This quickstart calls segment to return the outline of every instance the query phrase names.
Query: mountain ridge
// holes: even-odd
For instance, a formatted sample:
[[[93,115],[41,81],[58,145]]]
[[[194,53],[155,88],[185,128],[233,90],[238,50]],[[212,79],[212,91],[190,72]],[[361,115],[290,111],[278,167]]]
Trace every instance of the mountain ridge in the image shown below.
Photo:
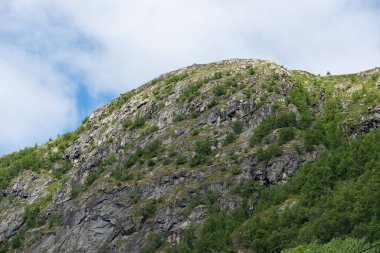
[[[267,211],[262,206],[274,200],[264,196],[274,189],[299,184],[296,177],[308,169],[297,170],[323,162],[326,157],[353,151],[340,149],[343,143],[372,141],[368,148],[376,144],[380,119],[380,68],[347,75],[331,75],[321,77],[304,71],[290,70],[271,62],[257,59],[231,59],[208,64],[196,64],[164,74],[136,89],[123,94],[89,115],[77,131],[66,134],[41,146],[28,149],[0,158],[2,198],[0,202],[0,238],[4,249],[25,252],[208,252],[215,247],[220,247],[217,251],[236,251],[246,249],[250,252],[264,252],[276,248],[277,251],[313,241],[313,237],[299,238],[293,234],[306,228],[315,232],[320,242],[326,242],[338,236],[332,235],[326,239],[319,238],[316,228],[307,225],[319,217],[299,223],[291,237],[284,239],[284,246],[261,238],[257,231],[263,229],[278,239],[270,226],[258,228],[255,219]],[[282,197],[281,210],[305,210],[310,207],[306,202],[316,198],[296,193],[294,197]],[[226,242],[216,246],[218,235],[209,229],[213,218],[222,227],[231,222],[231,227],[216,231],[225,235]],[[363,238],[355,232],[355,226],[337,234]],[[345,180],[345,174],[353,172],[342,170],[341,177],[331,176],[333,185]],[[358,167],[379,159],[378,155],[372,154]],[[333,176],[337,170],[333,164],[326,163]],[[248,231],[260,240],[244,235]],[[355,178],[369,171],[354,173]],[[369,242],[378,240],[374,233]],[[253,224],[254,229],[243,224]],[[230,221],[232,213],[236,219]],[[228,223],[220,223],[220,218]]]

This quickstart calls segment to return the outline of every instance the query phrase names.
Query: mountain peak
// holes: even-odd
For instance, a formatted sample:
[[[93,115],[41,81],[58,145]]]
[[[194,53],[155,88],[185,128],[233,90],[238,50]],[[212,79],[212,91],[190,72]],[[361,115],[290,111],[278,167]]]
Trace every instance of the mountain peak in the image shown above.
[[[264,222],[266,215],[280,217],[288,222],[286,214],[305,210],[315,213],[329,193],[318,189],[323,184],[338,187],[353,184],[348,177],[371,176],[372,171],[363,165],[372,158],[365,156],[354,161],[363,170],[345,171],[346,155],[358,146],[369,152],[375,152],[378,148],[370,141],[378,137],[380,89],[378,69],[351,75],[317,76],[303,71],[289,70],[273,62],[256,59],[230,59],[207,64],[196,64],[164,74],[136,89],[125,93],[89,115],[76,132],[66,134],[40,147],[31,148],[0,158],[0,168],[4,171],[0,181],[2,186],[0,237],[6,248],[20,248],[26,252],[152,252],[156,251],[181,252],[207,252],[251,248],[253,252],[264,252],[273,247],[280,249],[292,247],[298,243],[311,243],[315,237],[300,239],[307,228],[322,237],[309,222],[322,222],[317,214],[298,221],[296,228],[277,220],[279,231],[285,233],[290,226],[296,237],[277,241],[268,241],[257,231],[262,231],[276,237],[276,226],[260,224],[259,219]],[[327,159],[337,154],[342,158],[335,165]],[[225,235],[226,240],[218,243],[217,232]],[[347,149],[339,149],[347,143]],[[359,220],[369,226],[367,220]]]

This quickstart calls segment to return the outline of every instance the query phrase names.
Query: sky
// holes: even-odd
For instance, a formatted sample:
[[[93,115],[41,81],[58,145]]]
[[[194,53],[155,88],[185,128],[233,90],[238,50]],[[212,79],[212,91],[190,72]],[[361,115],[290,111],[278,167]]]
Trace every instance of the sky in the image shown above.
[[[44,143],[50,138],[76,129],[84,117],[122,93],[137,87],[163,73],[196,63],[206,63],[231,58],[257,58],[274,61],[291,69],[301,69],[317,74],[325,74],[328,70],[333,74],[357,72],[380,66],[380,0],[259,0],[134,0],[0,0],[0,154],[6,154],[26,147]]]

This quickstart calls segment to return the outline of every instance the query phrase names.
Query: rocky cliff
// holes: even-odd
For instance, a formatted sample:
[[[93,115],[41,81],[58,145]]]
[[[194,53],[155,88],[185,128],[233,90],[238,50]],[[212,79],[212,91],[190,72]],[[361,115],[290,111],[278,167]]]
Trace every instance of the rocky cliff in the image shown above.
[[[27,149],[0,158],[2,196],[0,203],[0,239],[3,251],[32,252],[144,252],[165,251],[186,239],[186,231],[196,231],[204,225],[213,207],[228,214],[244,206],[247,220],[254,214],[263,189],[287,182],[299,168],[318,159],[339,144],[330,141],[338,132],[346,141],[374,131],[380,122],[380,68],[350,75],[332,76],[318,76],[302,71],[289,70],[269,61],[233,59],[204,65],[195,64],[160,76],[135,90],[127,92],[91,114],[75,132],[66,134],[41,146]],[[255,252],[255,248],[235,242],[234,250],[248,250],[243,252]],[[294,206],[298,200],[286,200],[279,209]],[[248,193],[243,191],[249,185]]]

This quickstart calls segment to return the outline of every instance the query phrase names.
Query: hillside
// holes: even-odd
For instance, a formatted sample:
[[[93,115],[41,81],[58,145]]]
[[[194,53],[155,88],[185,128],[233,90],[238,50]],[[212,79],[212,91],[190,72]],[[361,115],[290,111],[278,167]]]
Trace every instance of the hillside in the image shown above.
[[[269,61],[233,59],[204,65],[197,64],[164,74],[134,90],[127,92],[91,114],[75,132],[68,133],[43,145],[25,149],[0,158],[0,232],[1,252],[248,252],[303,252],[313,248],[334,247],[350,253],[345,247],[350,244],[351,253],[378,242],[380,238],[380,131],[378,127],[380,120],[380,68],[355,74],[318,76],[302,71],[290,70]]]

